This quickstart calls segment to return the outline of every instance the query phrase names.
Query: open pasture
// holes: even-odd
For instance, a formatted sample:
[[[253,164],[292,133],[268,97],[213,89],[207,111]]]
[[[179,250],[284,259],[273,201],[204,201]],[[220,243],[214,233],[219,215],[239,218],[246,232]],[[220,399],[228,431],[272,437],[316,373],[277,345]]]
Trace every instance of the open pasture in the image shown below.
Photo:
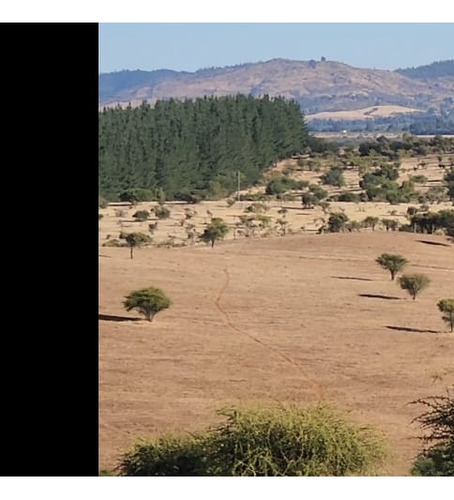
[[[303,234],[282,237],[228,239],[212,248],[201,244],[176,248],[141,247],[130,260],[128,248],[99,247],[100,432],[100,468],[113,468],[118,456],[140,437],[156,436],[165,431],[191,431],[216,421],[215,409],[230,403],[266,401],[308,403],[323,398],[351,412],[354,419],[377,426],[386,434],[392,454],[387,467],[389,475],[408,475],[412,461],[422,444],[415,438],[421,430],[410,422],[422,409],[408,404],[413,399],[441,393],[454,382],[454,336],[448,333],[436,305],[439,298],[452,297],[454,292],[454,247],[444,236],[380,231],[345,234]],[[403,254],[410,262],[407,271],[427,274],[433,283],[413,302],[373,260],[383,252]],[[123,297],[131,291],[149,285],[159,286],[173,301],[173,305],[149,323],[133,312],[127,313],[122,306]],[[106,215],[101,221],[100,245],[105,239],[105,233],[119,230],[114,216]],[[299,209],[288,213],[288,217],[304,218]],[[212,202],[234,212],[238,205],[227,208],[225,202]],[[203,205],[193,207],[198,211],[207,208]]]

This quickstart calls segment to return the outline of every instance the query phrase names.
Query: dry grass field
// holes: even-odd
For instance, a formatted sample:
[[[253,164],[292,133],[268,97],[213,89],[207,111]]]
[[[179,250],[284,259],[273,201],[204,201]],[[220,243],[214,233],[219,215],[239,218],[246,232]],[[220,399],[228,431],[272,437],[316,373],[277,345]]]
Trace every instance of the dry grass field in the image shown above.
[[[131,261],[127,248],[100,248],[100,468],[112,468],[120,453],[140,437],[155,436],[164,431],[190,431],[215,421],[215,409],[232,402],[271,401],[307,403],[323,398],[351,411],[354,419],[376,425],[387,435],[393,455],[387,467],[390,475],[406,475],[420,443],[414,438],[420,430],[410,422],[421,410],[407,404],[416,398],[441,393],[454,382],[454,336],[448,333],[436,307],[437,299],[454,295],[454,249],[443,237],[403,233],[376,233],[302,235],[265,239],[243,239],[219,244],[212,249],[206,246],[138,249]],[[373,261],[381,252],[399,252],[412,261],[409,270],[427,273],[433,284],[413,302]],[[130,291],[150,284],[161,287],[173,300],[174,306],[158,315],[152,324],[123,309],[121,300]]]
[[[418,398],[442,393],[454,383],[454,335],[449,333],[436,306],[438,299],[454,296],[454,246],[443,235],[427,235],[364,229],[356,234],[315,234],[328,216],[320,207],[303,211],[300,201],[271,201],[266,203],[271,226],[246,239],[232,230],[250,202],[237,202],[230,208],[224,200],[193,205],[166,202],[172,217],[159,221],[150,247],[137,249],[132,260],[128,248],[102,247],[108,239],[118,238],[120,231],[147,231],[149,222],[135,222],[131,215],[137,210],[154,207],[155,203],[144,203],[135,207],[111,205],[100,211],[99,253],[100,423],[100,469],[113,469],[119,456],[139,438],[157,436],[166,431],[189,432],[216,421],[215,409],[231,403],[275,402],[309,403],[323,399],[351,412],[352,419],[377,426],[386,435],[392,453],[387,466],[387,475],[408,475],[414,457],[422,444],[415,438],[421,431],[411,420],[423,410],[407,403]],[[383,252],[403,254],[410,262],[407,271],[426,273],[433,282],[414,302],[374,261]],[[135,312],[127,313],[123,307],[124,296],[135,289],[151,285],[161,287],[174,303],[150,324]],[[332,202],[330,211],[342,210],[353,220],[361,221],[369,215],[406,221],[407,204]],[[212,247],[188,240],[187,225],[192,223],[199,234],[211,216],[224,218],[231,230],[225,240]],[[423,170],[415,159],[403,160],[401,180],[416,173],[426,175],[428,185],[439,185],[442,173],[435,156],[427,159]],[[357,171],[346,171],[347,189],[356,190],[359,178]],[[295,172],[295,177],[317,183],[321,172]],[[286,220],[287,236],[278,236],[278,219]],[[453,207],[450,203],[431,205],[431,210]],[[279,164],[277,170],[296,165],[290,161]],[[187,208],[197,212],[183,222]]]
[[[329,111],[312,114],[305,116],[309,124],[314,119],[349,120],[358,120],[379,117],[389,117],[397,114],[421,112],[422,110],[400,106],[394,106],[388,105],[386,106],[373,106],[357,110]]]

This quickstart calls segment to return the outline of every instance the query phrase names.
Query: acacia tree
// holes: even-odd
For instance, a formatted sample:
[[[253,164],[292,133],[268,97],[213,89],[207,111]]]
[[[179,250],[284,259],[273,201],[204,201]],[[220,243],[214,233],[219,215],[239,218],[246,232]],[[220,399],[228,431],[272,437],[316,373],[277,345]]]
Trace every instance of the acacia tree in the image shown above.
[[[368,216],[363,220],[364,227],[368,228],[369,226],[374,232],[376,226],[379,222],[379,218],[378,217]]]
[[[219,240],[224,238],[227,233],[228,233],[229,229],[226,223],[220,218],[212,218],[211,222],[206,227],[204,231],[200,237],[200,239],[206,243],[211,243],[211,247],[214,247],[215,242]]]
[[[398,278],[399,283],[402,289],[406,290],[413,298],[414,301],[417,295],[430,284],[430,280],[426,275],[422,274],[414,274],[412,275],[404,275]]]
[[[376,258],[376,262],[384,269],[388,270],[391,275],[391,280],[394,280],[396,273],[401,271],[408,263],[407,259],[400,255],[383,253],[378,257]]]
[[[171,305],[171,301],[164,293],[161,289],[154,287],[143,288],[132,292],[124,298],[126,299],[123,303],[127,311],[134,309],[138,310],[141,314],[145,315],[146,319],[151,322],[157,313],[167,308]]]
[[[450,328],[450,332],[452,333],[454,329],[454,298],[444,299],[440,300],[437,304],[439,310],[443,313],[446,313],[441,317],[445,322],[449,324]]]
[[[412,475],[417,476],[454,476],[454,398],[448,389],[446,396],[436,396],[418,400],[411,403],[414,404],[423,404],[427,409],[427,411],[415,419],[427,433],[419,439],[425,442],[433,445],[425,448],[417,457],[412,469]]]
[[[134,232],[132,233],[128,233],[125,237],[125,239],[127,243],[130,248],[130,257],[132,260],[133,256],[133,252],[134,248],[139,247],[151,241],[151,238],[147,235],[143,233],[138,232]]]

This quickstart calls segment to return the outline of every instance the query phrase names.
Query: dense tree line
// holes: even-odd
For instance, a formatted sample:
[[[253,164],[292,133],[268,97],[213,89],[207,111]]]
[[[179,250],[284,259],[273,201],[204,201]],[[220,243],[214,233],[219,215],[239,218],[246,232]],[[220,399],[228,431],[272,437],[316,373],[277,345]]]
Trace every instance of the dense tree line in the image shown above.
[[[241,173],[241,186],[245,187],[257,181],[264,169],[278,160],[300,152],[308,143],[308,134],[303,115],[298,104],[294,101],[265,96],[260,99],[238,95],[225,97],[208,97],[182,101],[172,99],[157,102],[153,108],[145,102],[138,107],[104,109],[99,115],[99,184],[100,194],[111,201],[117,199],[123,191],[140,188],[142,197],[156,198],[164,192],[166,199],[174,199],[188,193],[209,197],[222,196],[234,191],[237,185],[237,172]]]

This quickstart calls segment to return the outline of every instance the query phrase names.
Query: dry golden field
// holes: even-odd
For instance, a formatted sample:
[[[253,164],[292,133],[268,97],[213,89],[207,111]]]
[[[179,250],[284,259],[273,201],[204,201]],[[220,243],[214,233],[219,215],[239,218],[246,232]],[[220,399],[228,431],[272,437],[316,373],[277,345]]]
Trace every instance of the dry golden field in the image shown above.
[[[101,210],[99,243],[100,431],[100,469],[114,467],[119,455],[141,437],[156,436],[165,431],[191,431],[216,421],[215,410],[229,403],[269,401],[309,403],[322,398],[351,412],[352,419],[377,426],[386,434],[392,453],[387,470],[388,475],[408,475],[412,460],[422,444],[415,438],[421,430],[411,422],[422,410],[407,403],[418,398],[441,393],[454,383],[454,335],[449,333],[436,306],[438,299],[454,296],[454,246],[444,236],[367,230],[346,234],[314,234],[326,216],[321,209],[303,210],[300,202],[269,202],[267,213],[275,224],[282,206],[289,208],[285,217],[291,234],[279,237],[271,230],[269,237],[233,237],[233,231],[213,248],[200,243],[190,244],[181,222],[186,207],[198,211],[191,220],[199,231],[211,216],[224,218],[232,228],[249,202],[238,202],[229,208],[224,200],[191,205],[169,203],[172,217],[158,223],[153,243],[187,244],[183,247],[152,246],[136,250],[131,260],[128,248],[101,247],[109,234],[116,239],[120,231],[146,230],[149,222],[133,223],[133,212],[154,203],[144,203],[135,208],[110,206]],[[426,273],[433,282],[414,302],[373,260],[383,252],[403,254],[410,262],[408,271]],[[150,323],[123,308],[122,301],[131,290],[151,285],[161,287],[174,303]],[[407,205],[332,203],[331,210],[342,209],[352,220],[363,220],[368,214],[405,220]],[[422,173],[436,181],[436,166],[430,166]],[[354,187],[356,173],[351,171],[349,182]],[[448,203],[432,206],[432,210],[449,207]],[[410,159],[404,169],[413,172]],[[126,211],[120,218],[114,211],[122,209]]]

